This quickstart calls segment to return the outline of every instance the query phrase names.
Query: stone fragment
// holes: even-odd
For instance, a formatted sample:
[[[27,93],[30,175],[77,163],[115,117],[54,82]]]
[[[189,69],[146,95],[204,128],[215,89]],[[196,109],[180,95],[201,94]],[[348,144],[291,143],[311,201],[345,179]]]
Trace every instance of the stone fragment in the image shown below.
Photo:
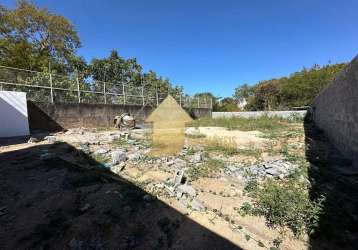
[[[55,143],[57,139],[56,140],[56,136],[47,136],[43,139],[47,140],[47,142],[51,144]]]
[[[100,155],[105,154],[109,152],[109,150],[104,148],[100,148],[98,149],[93,153],[96,155]]]
[[[184,175],[184,171],[182,170],[177,170],[174,175],[173,180],[174,185],[178,185],[186,183],[185,182]]]
[[[200,212],[204,212],[205,211],[205,207],[201,201],[195,198],[194,198],[191,203],[191,205],[192,209]]]
[[[196,195],[196,191],[192,186],[185,184],[183,185],[179,185],[177,188],[177,192],[181,192],[183,194],[187,194],[192,197],[195,197]]]
[[[121,150],[116,150],[112,152],[112,162],[113,164],[117,164],[121,162],[123,162],[127,160],[127,156],[125,151]]]
[[[41,141],[39,139],[34,137],[30,137],[27,143],[37,143]]]

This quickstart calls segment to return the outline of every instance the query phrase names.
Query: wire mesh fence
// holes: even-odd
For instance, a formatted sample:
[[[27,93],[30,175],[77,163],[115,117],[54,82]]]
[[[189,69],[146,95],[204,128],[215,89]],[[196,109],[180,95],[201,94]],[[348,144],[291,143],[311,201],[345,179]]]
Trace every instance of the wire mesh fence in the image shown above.
[[[143,83],[139,87],[132,83],[110,82],[104,82],[82,77],[78,74],[63,75],[46,72],[40,72],[15,68],[12,67],[0,66],[0,90],[9,91],[19,91],[26,92],[29,100],[37,102],[60,103],[81,103],[104,104],[111,104],[134,105],[149,106],[156,107],[166,98],[168,94],[172,95],[181,106],[189,108],[212,108],[212,100],[208,97],[192,97],[178,92],[174,93],[170,93],[169,85],[167,90],[159,90],[151,85]]]

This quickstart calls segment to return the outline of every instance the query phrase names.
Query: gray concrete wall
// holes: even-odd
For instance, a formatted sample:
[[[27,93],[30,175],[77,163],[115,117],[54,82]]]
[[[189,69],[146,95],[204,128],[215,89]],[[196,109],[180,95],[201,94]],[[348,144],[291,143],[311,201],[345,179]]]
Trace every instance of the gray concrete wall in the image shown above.
[[[215,118],[230,118],[234,117],[251,118],[258,118],[262,116],[275,117],[287,118],[288,119],[292,117],[304,117],[306,113],[306,111],[252,111],[248,112],[212,112],[212,117]]]
[[[313,120],[318,127],[323,130],[335,146],[339,150],[348,158],[358,160],[358,55],[352,61],[343,71],[339,73],[335,80],[320,93],[314,100],[311,107],[313,115]]]
[[[77,127],[112,127],[114,117],[123,113],[129,113],[135,116],[135,117],[139,123],[143,122],[148,116],[154,108],[150,107],[146,107],[129,105],[96,104],[58,103],[54,104],[42,103],[36,103],[29,101],[28,104],[29,125],[31,130],[42,130],[53,131]],[[189,111],[188,112],[195,118],[211,115],[211,109],[194,108]]]

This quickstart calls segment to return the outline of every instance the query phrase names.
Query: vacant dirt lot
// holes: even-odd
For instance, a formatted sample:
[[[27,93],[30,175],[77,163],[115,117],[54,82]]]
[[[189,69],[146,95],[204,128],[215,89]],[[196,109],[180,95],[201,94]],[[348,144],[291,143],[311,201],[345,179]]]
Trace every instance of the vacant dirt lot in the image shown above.
[[[118,131],[76,129],[59,133],[34,143],[23,143],[1,147],[0,158],[0,235],[1,249],[205,249],[268,249],[275,247],[282,249],[308,249],[306,234],[295,237],[288,227],[273,227],[268,225],[264,217],[242,212],[241,206],[255,202],[245,189],[253,177],[262,183],[268,180],[286,181],[293,175],[302,182],[308,182],[304,164],[298,163],[304,156],[304,139],[302,123],[286,123],[280,129],[244,131],[205,126],[187,129],[186,145],[181,155],[157,158],[149,156],[151,145],[146,130],[134,130],[128,138]],[[173,177],[178,172],[183,174],[178,180]],[[291,160],[293,154],[299,159]]]

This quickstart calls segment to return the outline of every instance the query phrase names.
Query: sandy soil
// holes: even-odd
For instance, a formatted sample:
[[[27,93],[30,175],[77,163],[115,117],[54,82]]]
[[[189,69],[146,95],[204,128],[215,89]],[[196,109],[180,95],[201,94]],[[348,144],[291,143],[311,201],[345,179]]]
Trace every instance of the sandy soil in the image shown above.
[[[49,144],[45,141],[33,144],[26,143],[0,147],[0,160],[2,164],[0,171],[0,207],[5,207],[6,213],[0,217],[0,240],[3,244],[2,249],[56,248],[61,249],[79,249],[73,246],[81,245],[84,249],[144,249],[265,249],[257,245],[260,240],[268,249],[276,237],[283,237],[284,241],[280,249],[307,249],[307,238],[295,239],[289,231],[282,236],[280,231],[267,227],[264,218],[248,216],[242,217],[234,210],[250,199],[243,194],[243,184],[240,180],[225,176],[220,171],[214,178],[200,178],[190,183],[198,192],[198,197],[207,208],[206,212],[197,212],[183,206],[176,198],[170,197],[164,193],[152,194],[153,183],[161,183],[171,178],[175,170],[167,166],[143,161],[127,162],[125,168],[118,176],[106,170],[99,170],[92,157],[81,152],[79,146],[83,141],[100,140],[109,135],[119,135],[119,131],[87,131],[83,134],[73,134],[59,133],[55,136],[60,143]],[[259,131],[229,131],[223,128],[213,127],[191,128],[186,132],[205,134],[208,138],[225,140],[232,137],[238,147],[252,147],[263,148],[268,142]],[[106,143],[101,145],[90,145],[91,151],[101,148],[110,149],[124,147],[134,150],[132,145],[116,145]],[[253,161],[251,156],[237,155],[227,159],[232,162]],[[55,158],[44,160],[40,156],[47,152],[55,154]],[[243,228],[234,228],[232,221],[241,226]],[[249,235],[251,240],[247,240],[245,235]],[[302,138],[294,139],[301,142]],[[148,194],[151,198],[144,198]],[[229,215],[230,220],[225,219]]]

